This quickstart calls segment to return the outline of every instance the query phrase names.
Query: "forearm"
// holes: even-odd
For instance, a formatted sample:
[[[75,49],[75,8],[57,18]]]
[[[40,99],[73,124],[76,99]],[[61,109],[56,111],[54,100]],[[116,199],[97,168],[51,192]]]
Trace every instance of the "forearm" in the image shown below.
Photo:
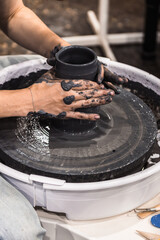
[[[1,90],[0,93],[0,117],[9,117],[14,116],[12,117],[19,116],[26,116],[29,112],[33,112],[34,110],[33,111],[32,97],[29,89],[25,88],[27,89],[15,90]]]
[[[1,14],[1,19],[0,21],[2,30],[13,40],[22,46],[45,57],[49,57],[50,52],[53,48],[59,44],[64,45],[64,46],[69,44],[64,41],[64,40],[50,30],[31,10],[24,6],[22,1],[20,0],[16,1],[18,2],[16,6],[15,5],[15,0],[6,0],[2,2],[9,2],[8,5],[3,3],[2,4],[4,8],[9,9],[7,13],[6,9],[5,12]]]

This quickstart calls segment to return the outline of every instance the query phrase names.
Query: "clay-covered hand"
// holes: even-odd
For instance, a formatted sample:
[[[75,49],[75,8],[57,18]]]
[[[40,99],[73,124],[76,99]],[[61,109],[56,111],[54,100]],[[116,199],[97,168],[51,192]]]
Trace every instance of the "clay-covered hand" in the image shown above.
[[[55,55],[58,51],[64,47],[69,46],[70,46],[70,44],[66,42],[61,44],[60,44],[54,47],[54,49],[50,52],[50,56],[51,57],[47,58],[47,63],[52,66],[55,66],[56,61],[55,56]]]
[[[123,84],[128,82],[128,80],[127,78],[118,76],[117,74],[110,71],[105,64],[98,61],[98,66],[97,83],[99,84],[103,83],[106,88],[108,89],[112,89],[115,93],[115,94],[119,94],[121,89],[114,85],[118,85]],[[48,64],[52,66],[55,66],[56,58],[55,60],[55,55],[61,48],[71,45],[68,43],[63,45],[63,44],[57,46],[52,50],[50,54],[50,58],[47,59]]]
[[[106,88],[108,88],[112,89],[115,93],[115,94],[119,94],[121,89],[114,85],[116,84],[117,85],[123,84],[128,82],[128,79],[127,78],[118,76],[117,74],[112,72],[108,69],[106,65],[100,62],[98,64],[98,73],[97,82],[100,83],[98,84],[103,83]]]
[[[33,97],[35,112],[43,116],[59,118],[72,118],[79,119],[96,120],[101,117],[97,114],[89,114],[76,111],[74,110],[81,108],[85,108],[102,105],[108,103],[112,101],[112,97],[115,93],[111,90],[107,89],[106,90],[102,84],[98,84],[94,82],[87,80],[54,80],[50,79],[49,76],[54,77],[49,71],[44,75],[34,84],[30,87]]]

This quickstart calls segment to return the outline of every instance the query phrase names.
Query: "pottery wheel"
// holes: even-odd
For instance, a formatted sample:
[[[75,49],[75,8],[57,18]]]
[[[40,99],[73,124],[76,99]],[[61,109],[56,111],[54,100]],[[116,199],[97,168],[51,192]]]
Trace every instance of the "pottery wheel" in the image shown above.
[[[121,94],[114,97],[113,102],[107,105],[102,106],[100,111],[101,119],[97,121],[96,127],[88,132],[83,132],[74,134],[62,132],[56,129],[51,120],[43,121],[36,117],[8,118],[0,119],[0,157],[2,162],[13,168],[29,174],[35,174],[63,179],[69,182],[89,182],[106,180],[127,175],[133,173],[142,169],[148,158],[151,148],[154,143],[157,129],[155,120],[151,111],[144,102],[126,90],[122,90]]]

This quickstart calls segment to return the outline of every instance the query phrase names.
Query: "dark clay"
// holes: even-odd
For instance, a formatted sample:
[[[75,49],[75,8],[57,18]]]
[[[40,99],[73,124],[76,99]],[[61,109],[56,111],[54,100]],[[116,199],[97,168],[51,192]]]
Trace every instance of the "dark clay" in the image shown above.
[[[64,103],[68,105],[69,105],[75,100],[75,96],[73,95],[69,96],[68,96],[63,99]]]
[[[56,115],[48,113],[42,110],[39,110],[37,113],[38,115],[44,118],[55,118],[56,116]]]
[[[62,112],[58,114],[57,117],[57,118],[62,119],[66,117],[66,112]]]
[[[106,103],[110,103],[112,100],[111,96],[108,96],[105,98],[106,102]]]
[[[5,82],[4,84],[0,84],[0,90],[12,90],[26,88],[30,86],[36,82],[34,81],[37,81],[45,72],[46,74],[46,70],[41,70],[37,72],[33,72],[26,76],[25,78],[22,76],[19,77],[17,81],[17,78],[14,78],[9,81]]]
[[[41,117],[41,119],[43,119],[52,118],[50,119],[55,118],[62,119],[66,117],[66,112],[62,112],[57,115],[45,112],[44,110],[40,110],[37,112],[30,112],[29,111],[28,116],[31,115],[33,116],[35,113],[36,117],[37,115]]]
[[[72,89],[74,87],[79,87],[83,85],[79,84],[75,84],[72,80],[68,81],[63,80],[61,83],[61,86],[64,91],[68,91]]]
[[[115,84],[120,84],[119,77],[116,73],[113,73],[106,68],[105,69],[104,74],[105,80],[109,81],[110,82],[117,83]],[[123,82],[124,81],[120,82],[123,83]]]
[[[56,46],[55,47],[52,51],[51,50],[50,56],[47,60],[47,63],[52,66],[55,66],[56,62],[55,54],[62,48],[60,45],[60,44]]]
[[[89,99],[93,97],[94,96],[85,96],[86,99]]]
[[[91,95],[90,96],[86,95],[83,91],[79,92],[78,93],[78,94],[83,96],[86,100],[91,98],[94,97],[95,92],[99,91],[96,89],[94,90],[90,93]]]

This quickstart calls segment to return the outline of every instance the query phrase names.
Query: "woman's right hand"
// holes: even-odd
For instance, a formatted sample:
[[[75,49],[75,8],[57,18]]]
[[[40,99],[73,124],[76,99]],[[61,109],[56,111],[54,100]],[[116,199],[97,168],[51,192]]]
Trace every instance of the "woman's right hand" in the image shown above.
[[[50,75],[44,74],[37,83],[33,84],[30,88],[33,99],[34,111],[40,114],[45,114],[49,117],[62,118],[70,118],[90,120],[96,120],[100,118],[99,114],[94,113],[90,114],[76,111],[74,110],[81,108],[85,108],[102,105],[106,104],[111,102],[114,95],[114,91],[109,89],[105,89],[103,85],[92,81],[86,80],[63,80],[57,79],[53,81],[53,79],[50,80],[45,77]]]

